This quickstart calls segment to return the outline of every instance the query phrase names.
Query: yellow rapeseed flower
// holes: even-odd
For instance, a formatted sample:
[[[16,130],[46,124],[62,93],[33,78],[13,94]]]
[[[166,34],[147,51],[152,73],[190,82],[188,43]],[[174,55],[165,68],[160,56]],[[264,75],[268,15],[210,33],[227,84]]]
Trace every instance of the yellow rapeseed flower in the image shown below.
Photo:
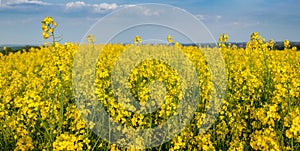
[[[174,42],[171,36],[172,35],[168,35],[167,39],[168,43],[173,43]]]
[[[139,37],[138,35],[134,37],[134,44],[138,44],[142,43],[142,38],[141,40],[140,35]]]

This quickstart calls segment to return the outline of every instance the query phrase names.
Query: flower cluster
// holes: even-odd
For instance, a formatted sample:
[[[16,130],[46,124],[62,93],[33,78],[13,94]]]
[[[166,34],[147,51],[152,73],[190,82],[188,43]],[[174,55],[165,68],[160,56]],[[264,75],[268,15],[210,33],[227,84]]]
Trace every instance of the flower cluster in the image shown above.
[[[46,17],[41,21],[42,25],[41,24],[42,30],[42,34],[44,38],[44,39],[48,39],[50,36],[54,36],[54,31],[55,29],[58,25],[54,20],[52,17],[48,16]]]
[[[287,40],[284,40],[284,48],[287,49],[290,47],[290,43],[289,40],[285,39]]]
[[[134,37],[134,44],[141,44],[142,42],[142,41],[141,37],[137,35],[137,36]]]
[[[229,38],[230,37],[226,34],[221,34],[219,38],[219,45],[218,43],[219,47],[224,48],[226,45],[226,43]]]
[[[174,40],[173,40],[171,35],[168,35],[167,38],[168,43],[170,44],[174,42]]]

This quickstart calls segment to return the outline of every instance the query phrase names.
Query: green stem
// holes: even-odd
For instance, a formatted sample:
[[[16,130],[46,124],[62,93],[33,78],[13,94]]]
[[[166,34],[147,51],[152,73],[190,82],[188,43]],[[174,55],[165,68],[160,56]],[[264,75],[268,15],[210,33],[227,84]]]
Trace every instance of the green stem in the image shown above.
[[[57,67],[58,72],[56,72],[56,76],[58,73],[58,77],[62,85],[61,84],[60,93],[60,99],[59,97],[60,105],[60,112],[61,120],[59,122],[59,133],[62,133],[63,130],[62,129],[64,118],[64,93],[65,85],[62,75],[62,73],[57,63],[56,65],[56,69]],[[55,46],[56,41],[55,40],[55,36],[53,31],[51,34],[51,35],[53,39],[53,46],[56,57],[57,56],[59,61],[61,61],[60,55],[58,53]]]

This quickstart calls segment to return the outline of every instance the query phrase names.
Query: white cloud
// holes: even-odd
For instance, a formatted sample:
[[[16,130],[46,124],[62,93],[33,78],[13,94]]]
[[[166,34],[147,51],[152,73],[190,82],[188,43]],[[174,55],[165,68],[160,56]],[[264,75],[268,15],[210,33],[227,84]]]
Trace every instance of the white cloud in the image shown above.
[[[234,22],[231,24],[236,25],[240,25],[240,23],[238,22]]]
[[[114,10],[120,7],[115,3],[110,3],[112,4],[107,3],[91,4],[86,3],[82,1],[77,1],[75,2],[69,2],[65,4],[65,11],[73,11],[85,9],[86,11],[94,13],[101,13],[109,11]]]
[[[214,18],[216,18],[216,22],[220,22],[218,21],[223,17],[219,15],[218,15]]]
[[[114,10],[118,8],[119,6],[115,3],[110,4],[106,3],[102,3],[98,4],[93,4],[92,7],[94,12],[104,12],[110,10]]]
[[[49,5],[51,4],[38,0],[0,0],[1,7],[2,6],[16,5],[25,4],[32,4],[45,5]]]
[[[199,15],[195,15],[195,17],[202,21],[207,19],[207,16],[202,14],[197,14]]]
[[[143,15],[148,16],[159,16],[160,14],[160,12],[158,11],[152,11],[149,9],[144,9],[143,14]]]
[[[106,13],[115,10],[119,8],[122,8],[137,7],[138,10],[139,8],[139,12],[141,15],[148,16],[159,16],[161,12],[159,11],[154,11],[142,6],[139,6],[131,4],[123,5],[119,5],[115,3],[106,3],[92,4],[86,3],[82,1],[77,1],[75,2],[69,2],[65,4],[65,11],[68,12],[84,11],[92,13]]]
[[[66,3],[65,7],[67,11],[68,10],[71,9],[76,9],[81,8],[86,6],[88,5],[84,2],[80,1],[75,1],[77,2],[70,2]]]
[[[122,5],[119,7],[129,8],[130,7],[134,7],[138,5],[130,4],[126,4],[128,5]]]
[[[195,16],[195,17],[202,21],[214,23],[218,23],[222,18],[222,16],[220,15],[212,15],[202,14],[198,14],[196,15]]]
[[[138,15],[147,16],[160,16],[160,14],[164,11],[160,9],[159,8],[155,9],[150,9],[146,7],[142,6],[140,6],[136,5],[136,13],[138,13]]]

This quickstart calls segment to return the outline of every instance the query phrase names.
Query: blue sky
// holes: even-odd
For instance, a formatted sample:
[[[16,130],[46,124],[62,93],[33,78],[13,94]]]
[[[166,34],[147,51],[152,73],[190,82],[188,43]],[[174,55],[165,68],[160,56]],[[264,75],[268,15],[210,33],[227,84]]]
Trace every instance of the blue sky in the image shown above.
[[[144,0],[87,0],[83,1],[69,0],[61,1],[63,0],[1,0],[0,11],[0,44],[41,44],[45,41],[41,35],[41,28],[40,21],[46,16],[51,16],[60,24],[55,32],[63,37],[62,42],[79,42],[95,22],[104,16],[112,12],[125,7],[143,3],[161,3],[161,1],[155,0],[150,1]],[[255,31],[260,32],[262,36],[268,39],[272,38],[277,41],[288,39],[292,41],[300,41],[300,11],[297,10],[300,5],[300,0],[209,0],[165,0],[163,3],[181,8],[194,15],[206,25],[216,40],[221,33],[226,33],[230,36],[230,41],[235,42],[248,40],[251,33]]]

